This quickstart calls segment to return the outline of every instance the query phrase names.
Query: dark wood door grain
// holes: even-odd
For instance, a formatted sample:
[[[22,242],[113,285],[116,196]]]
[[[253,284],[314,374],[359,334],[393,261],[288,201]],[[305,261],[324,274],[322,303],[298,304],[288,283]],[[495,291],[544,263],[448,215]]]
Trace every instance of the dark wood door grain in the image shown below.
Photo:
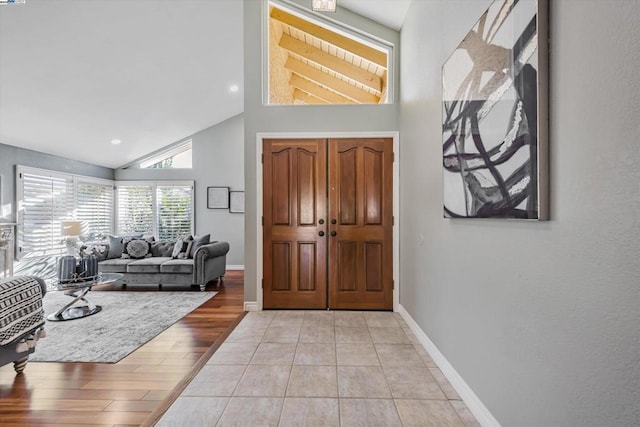
[[[362,309],[391,310],[393,306],[393,217],[393,139],[383,138],[369,139],[329,139],[329,184],[329,249],[328,261],[329,269],[329,309]]]
[[[327,238],[326,231],[326,140],[322,139],[307,140],[265,140],[263,147],[263,211],[264,215],[263,236],[263,308],[327,308],[326,264],[327,260],[326,247]]]

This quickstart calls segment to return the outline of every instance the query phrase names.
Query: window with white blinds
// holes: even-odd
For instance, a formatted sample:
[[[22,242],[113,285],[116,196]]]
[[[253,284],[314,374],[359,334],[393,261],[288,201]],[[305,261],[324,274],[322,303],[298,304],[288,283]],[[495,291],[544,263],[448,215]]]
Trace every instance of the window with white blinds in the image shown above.
[[[130,235],[139,234],[154,235],[153,185],[117,185],[117,235]]]
[[[176,185],[170,186],[158,185],[156,192],[158,212],[158,235],[159,239],[173,239],[182,235],[187,235],[192,233],[192,220],[193,216],[192,205],[192,186],[182,186]]]
[[[61,221],[73,218],[74,202],[73,179],[72,175],[42,173],[30,171],[18,170],[18,188],[22,195],[18,213],[19,218],[18,235],[18,247],[19,255],[45,255],[61,253],[65,248],[61,231]]]
[[[113,231],[114,215],[114,197],[113,184],[94,182],[78,179],[76,189],[76,202],[77,206],[75,219],[83,221],[87,224],[88,232],[95,235],[107,235]]]
[[[169,182],[125,182],[121,181],[116,183],[117,187],[117,231],[118,235],[137,234],[155,235],[158,239],[172,239],[181,235],[191,234],[193,230],[193,181]]]

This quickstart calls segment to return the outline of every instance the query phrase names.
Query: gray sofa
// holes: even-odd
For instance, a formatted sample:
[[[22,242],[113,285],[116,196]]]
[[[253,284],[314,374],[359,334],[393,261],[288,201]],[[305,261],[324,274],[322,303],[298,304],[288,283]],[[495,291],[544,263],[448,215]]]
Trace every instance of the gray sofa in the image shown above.
[[[220,282],[225,274],[226,266],[226,255],[229,250],[229,243],[218,241],[202,245],[195,251],[193,258],[181,259],[173,259],[171,255],[174,248],[175,242],[171,241],[156,241],[151,243],[150,252],[152,256],[140,259],[132,259],[116,258],[99,260],[98,265],[99,271],[105,273],[122,273],[124,276],[122,280],[125,284],[170,284],[199,285],[201,291],[204,291],[207,283],[217,278]]]
[[[0,308],[0,327],[3,331],[2,335],[3,339],[12,335],[16,338],[8,338],[12,341],[6,345],[0,345],[0,366],[13,362],[15,371],[19,374],[25,369],[29,355],[35,351],[35,346],[39,337],[43,336],[44,314],[43,307],[35,302],[40,302],[46,292],[46,285],[43,279],[29,276],[17,276],[0,281],[0,296]],[[23,324],[16,331],[16,319],[23,318],[18,322]],[[25,291],[18,293],[13,291],[19,287]],[[19,301],[25,302],[29,306],[20,305]],[[7,326],[6,330],[3,325]]]

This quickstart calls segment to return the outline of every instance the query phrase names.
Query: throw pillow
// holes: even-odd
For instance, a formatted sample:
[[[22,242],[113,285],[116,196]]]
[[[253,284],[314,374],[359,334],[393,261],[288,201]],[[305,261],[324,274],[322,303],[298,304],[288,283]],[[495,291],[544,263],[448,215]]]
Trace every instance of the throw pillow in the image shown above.
[[[150,250],[150,241],[146,239],[134,238],[124,238],[123,243],[124,249],[122,254],[122,258],[140,259],[152,256],[151,255]]]
[[[178,255],[178,259],[188,259],[191,251],[192,246],[194,242],[193,239],[191,239],[187,241],[187,245],[185,249],[185,250]]]
[[[193,236],[193,244],[189,253],[189,258],[193,258],[195,253],[200,246],[210,243],[210,234],[205,234],[207,235],[197,236]]]
[[[107,255],[107,259],[121,258],[124,250],[123,237],[121,236],[115,236],[109,235],[108,251]],[[129,238],[141,238],[142,234],[137,235],[129,236]]]
[[[181,252],[183,252],[184,248],[184,240],[181,238],[177,238],[171,255],[173,259],[176,259]]]
[[[123,238],[116,236],[109,236],[109,244],[108,248],[107,259],[119,258],[122,256],[123,248]]]
[[[177,238],[173,249],[172,256],[173,259],[185,259],[187,258],[193,243],[193,239],[189,234],[189,236]]]

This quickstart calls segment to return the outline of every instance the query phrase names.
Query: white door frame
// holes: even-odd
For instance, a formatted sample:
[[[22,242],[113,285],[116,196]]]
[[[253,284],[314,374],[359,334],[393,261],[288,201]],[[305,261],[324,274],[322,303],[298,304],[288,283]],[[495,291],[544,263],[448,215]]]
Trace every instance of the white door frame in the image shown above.
[[[256,298],[256,310],[263,310],[263,291],[262,287],[263,271],[263,228],[262,224],[263,208],[263,168],[262,159],[264,139],[303,139],[326,138],[393,138],[393,148],[395,159],[393,166],[393,213],[395,221],[393,228],[393,278],[395,286],[393,292],[393,310],[398,312],[400,287],[399,268],[399,252],[400,218],[399,212],[400,198],[399,174],[400,160],[399,132],[395,131],[387,132],[306,132],[302,133],[290,132],[268,132],[256,134],[256,231]]]

